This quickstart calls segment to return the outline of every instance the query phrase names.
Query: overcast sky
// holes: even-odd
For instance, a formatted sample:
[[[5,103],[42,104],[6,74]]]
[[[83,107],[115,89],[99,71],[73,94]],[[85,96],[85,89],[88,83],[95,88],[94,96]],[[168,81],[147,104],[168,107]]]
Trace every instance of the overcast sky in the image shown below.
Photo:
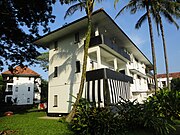
[[[135,15],[130,15],[129,12],[124,12],[124,14],[120,15],[115,21],[119,26],[128,36],[140,49],[149,59],[151,61],[152,61],[150,44],[148,25],[147,21],[145,22],[139,30],[135,29],[135,24],[140,17],[141,16],[142,16],[145,11],[142,11],[142,12]],[[169,71],[172,72],[180,72],[180,41],[179,43],[180,37],[180,30],[177,30],[175,26],[171,24],[170,24],[165,20],[163,19],[164,24],[165,36],[167,45],[167,49],[169,64]],[[66,23],[69,23],[84,16],[86,14],[83,12],[76,12],[73,16],[69,17],[65,20],[64,19],[65,12],[69,6],[67,5],[61,6],[58,2],[57,4],[53,6],[54,11],[53,12],[55,16],[56,14],[56,19],[55,23],[51,24],[51,31],[57,29]],[[165,73],[165,67],[163,50],[162,45],[161,36],[158,37],[156,29],[154,25],[154,36],[156,53],[157,61],[157,67],[158,73]],[[95,10],[102,8],[114,19],[119,9],[125,4],[120,1],[115,10],[113,0],[105,0],[104,2],[100,4],[96,3],[95,8]],[[41,74],[43,78],[47,79],[48,73],[43,72],[38,66],[34,67],[30,67],[30,68]],[[180,19],[177,21],[180,26]]]

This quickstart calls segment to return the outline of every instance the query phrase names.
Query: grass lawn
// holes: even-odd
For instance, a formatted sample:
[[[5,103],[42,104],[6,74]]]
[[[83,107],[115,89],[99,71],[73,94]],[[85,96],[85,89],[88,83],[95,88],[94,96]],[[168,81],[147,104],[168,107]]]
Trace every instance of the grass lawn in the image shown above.
[[[45,112],[30,112],[28,113],[20,114],[16,114],[12,116],[6,116],[0,117],[0,131],[9,130],[10,133],[11,129],[13,131],[17,131],[12,133],[12,134],[19,135],[72,135],[73,133],[68,129],[68,125],[65,123],[59,122],[58,120],[46,119],[39,119],[39,117],[47,116]]]

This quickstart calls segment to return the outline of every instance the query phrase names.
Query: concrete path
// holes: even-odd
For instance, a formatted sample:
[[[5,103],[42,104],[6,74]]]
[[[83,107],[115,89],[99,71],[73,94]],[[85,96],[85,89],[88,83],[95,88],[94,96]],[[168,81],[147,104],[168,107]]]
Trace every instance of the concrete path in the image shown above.
[[[58,120],[62,117],[55,117],[43,116],[44,117],[39,117],[39,119],[49,119]]]

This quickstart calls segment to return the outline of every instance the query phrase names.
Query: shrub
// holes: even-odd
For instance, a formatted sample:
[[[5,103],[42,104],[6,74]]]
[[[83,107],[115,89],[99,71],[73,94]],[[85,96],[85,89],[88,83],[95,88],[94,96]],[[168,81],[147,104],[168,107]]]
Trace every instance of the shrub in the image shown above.
[[[174,78],[176,79],[172,79],[171,82],[171,88],[172,90],[176,90],[180,92],[180,78]]]
[[[170,131],[174,129],[175,128],[171,125],[174,124],[169,120],[159,114],[159,112],[153,112],[157,110],[156,103],[155,105],[150,103],[151,102],[147,102],[144,104],[140,104],[135,102],[135,99],[132,103],[130,100],[122,100],[118,102],[119,103],[108,108],[97,108],[90,106],[90,104],[85,100],[83,98],[77,108],[76,114],[72,122],[72,126],[73,132],[74,130],[76,134],[85,135],[83,134],[92,135],[107,135],[111,134],[116,135],[116,134],[121,135],[125,135],[129,133],[130,132],[143,129],[144,130],[149,130],[151,133],[159,135],[166,135],[170,133]]]
[[[169,119],[175,118],[176,119],[180,119],[180,92],[172,90],[173,91],[166,90],[168,89],[165,89],[158,91],[156,95],[152,95],[154,96],[148,98],[148,99],[145,103],[147,109],[150,108],[149,111],[152,111],[152,113],[154,116],[165,117]]]
[[[77,108],[76,114],[72,122],[72,128],[74,132],[80,135],[102,135],[117,134],[119,130],[118,125],[118,118],[117,120],[115,114],[111,112],[109,108],[102,108],[90,107],[90,105],[85,99],[81,99],[80,103]]]

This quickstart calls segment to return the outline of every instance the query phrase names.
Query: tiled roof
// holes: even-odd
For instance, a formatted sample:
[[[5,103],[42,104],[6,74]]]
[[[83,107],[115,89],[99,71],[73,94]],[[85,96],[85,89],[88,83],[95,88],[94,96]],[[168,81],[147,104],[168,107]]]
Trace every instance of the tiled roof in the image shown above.
[[[41,76],[39,74],[29,68],[25,66],[24,67],[18,66],[17,66],[12,70],[14,71],[10,71],[8,70],[2,73],[2,75],[8,75],[23,76]]]
[[[180,78],[180,72],[176,72],[172,73],[169,73],[169,77],[176,78]],[[159,74],[158,73],[157,78],[166,78],[166,74]]]

